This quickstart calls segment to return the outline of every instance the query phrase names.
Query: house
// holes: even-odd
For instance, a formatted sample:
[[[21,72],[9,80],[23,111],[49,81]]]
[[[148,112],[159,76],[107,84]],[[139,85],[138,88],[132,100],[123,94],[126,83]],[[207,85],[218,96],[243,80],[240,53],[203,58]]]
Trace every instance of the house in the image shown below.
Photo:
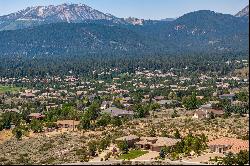
[[[219,98],[223,100],[229,100],[233,101],[235,97],[235,94],[222,94],[224,95],[219,95]]]
[[[139,141],[135,143],[135,146],[142,149],[154,151],[160,152],[161,148],[166,147],[164,146],[170,147],[174,146],[177,142],[181,141],[181,139],[177,139],[165,137],[142,137],[141,136],[140,141]]]
[[[80,123],[80,121],[70,120],[58,120],[56,123],[59,128],[68,128],[72,129],[77,128],[77,127]]]
[[[92,94],[88,96],[89,101],[92,102],[94,101],[95,97],[97,97],[97,95],[96,94]]]
[[[156,103],[160,104],[162,106],[175,104],[176,105],[180,103],[176,100],[161,100]]]
[[[122,99],[121,103],[129,103],[127,102],[131,101],[131,97],[126,97]]]
[[[46,110],[49,111],[50,109],[54,109],[59,107],[59,105],[53,104],[55,105],[50,105],[46,106]]]
[[[41,119],[45,117],[46,116],[40,113],[32,113],[27,116],[30,117],[32,119]]]
[[[133,111],[123,110],[115,107],[112,107],[108,108],[102,111],[103,113],[107,113],[111,115],[113,117],[133,117],[134,113]]]
[[[169,104],[170,103],[169,100],[161,100],[156,103],[160,104],[162,106],[166,105],[164,104]]]
[[[212,104],[210,103],[203,105],[200,106],[200,109],[212,109]]]
[[[244,102],[236,100],[237,101],[233,101],[232,104],[232,105],[237,106],[244,106],[245,104],[245,106],[249,104],[246,102]]]
[[[17,108],[14,108],[10,109],[4,109],[4,112],[13,112],[20,113],[20,109],[19,111]]]
[[[31,119],[29,120],[34,119],[42,119],[46,116],[40,113],[32,113],[27,116]]]
[[[226,153],[230,152],[235,153],[239,153],[241,149],[242,150],[246,150],[249,151],[249,140],[244,140],[232,138],[223,137],[223,138],[216,139],[209,142],[208,145],[210,149],[212,152],[221,153]]]
[[[102,110],[109,108],[112,104],[112,102],[110,101],[103,101],[100,108]]]
[[[156,96],[153,98],[157,101],[163,100],[165,97],[163,96]]]
[[[84,91],[76,91],[76,95],[79,96],[80,96],[84,95]]]
[[[35,98],[35,95],[31,93],[22,93],[19,95],[23,98],[31,99]]]
[[[205,96],[196,96],[196,99],[202,100],[204,97]]]
[[[123,141],[127,141],[129,147],[133,147],[135,143],[139,141],[140,140],[138,136],[134,135],[129,135],[127,136],[123,136],[125,137],[118,138],[115,140],[117,144]]]
[[[193,118],[199,119],[210,118],[211,114],[215,115],[213,116],[216,117],[222,117],[224,115],[224,111],[222,110],[217,110],[209,108],[207,109],[202,108],[198,110],[194,113]]]

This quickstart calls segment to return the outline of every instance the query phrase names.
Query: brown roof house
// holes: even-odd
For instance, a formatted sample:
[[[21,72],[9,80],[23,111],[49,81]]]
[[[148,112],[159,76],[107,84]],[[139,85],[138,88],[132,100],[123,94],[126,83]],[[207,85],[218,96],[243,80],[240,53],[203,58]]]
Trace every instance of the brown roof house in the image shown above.
[[[142,149],[148,150],[160,152],[161,148],[166,147],[164,146],[170,147],[174,146],[177,142],[181,141],[181,139],[177,139],[165,137],[141,137],[139,142],[136,142],[135,145],[139,148],[144,148]]]
[[[230,152],[235,153],[239,153],[241,149],[242,150],[246,150],[249,151],[249,140],[244,140],[232,138],[223,137],[223,138],[216,139],[212,141],[209,142],[208,145],[210,149],[212,152],[221,153],[226,153]]]
[[[32,113],[27,116],[31,119],[29,120],[34,119],[42,119],[46,116],[40,113]]]

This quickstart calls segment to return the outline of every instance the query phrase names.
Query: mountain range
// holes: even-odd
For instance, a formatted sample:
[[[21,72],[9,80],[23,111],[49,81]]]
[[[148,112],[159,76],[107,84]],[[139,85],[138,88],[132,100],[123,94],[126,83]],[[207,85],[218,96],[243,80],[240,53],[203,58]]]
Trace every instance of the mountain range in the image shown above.
[[[110,14],[105,14],[86,5],[82,4],[64,4],[56,6],[45,6],[29,7],[21,11],[0,17],[0,56],[8,57],[10,55],[26,56],[65,55],[98,54],[112,54],[116,55],[125,54],[159,54],[198,53],[240,53],[238,52],[248,53],[249,35],[249,13],[248,6],[234,16],[232,15],[217,13],[207,10],[202,10],[188,13],[176,19],[152,20],[147,20],[130,17],[131,18],[119,18]]]
[[[247,6],[235,15],[237,17],[249,17],[249,5],[247,5]]]
[[[0,30],[12,30],[21,29],[25,28],[44,24],[55,23],[65,22],[70,23],[82,23],[97,20],[106,20],[110,21],[115,24],[126,24],[139,25],[143,25],[147,20],[132,17],[126,18],[119,18],[114,16],[110,14],[106,14],[92,8],[84,4],[68,4],[64,4],[55,6],[52,5],[48,6],[43,6],[27,7],[26,9],[13,13],[4,16],[0,16]],[[169,19],[164,19],[164,21],[171,21],[175,19],[167,18]]]

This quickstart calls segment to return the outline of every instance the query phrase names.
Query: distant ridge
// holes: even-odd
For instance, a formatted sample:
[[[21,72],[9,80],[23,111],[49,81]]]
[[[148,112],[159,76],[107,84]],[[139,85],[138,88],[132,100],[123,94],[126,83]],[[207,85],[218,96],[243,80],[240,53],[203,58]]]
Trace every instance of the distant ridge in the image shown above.
[[[247,5],[247,6],[235,15],[237,17],[249,17],[249,5]]]

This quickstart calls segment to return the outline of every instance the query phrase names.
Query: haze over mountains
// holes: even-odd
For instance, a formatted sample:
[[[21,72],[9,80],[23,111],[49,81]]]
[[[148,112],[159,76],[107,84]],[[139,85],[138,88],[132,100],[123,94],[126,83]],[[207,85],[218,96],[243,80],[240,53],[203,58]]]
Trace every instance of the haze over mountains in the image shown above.
[[[188,13],[176,19],[156,20],[148,20],[133,18],[119,18],[110,14],[105,14],[86,5],[82,4],[63,4],[56,6],[47,6],[29,7],[21,11],[0,17],[0,56],[18,55],[23,56],[29,56],[62,55],[101,54],[114,54],[118,55],[125,54],[132,54],[169,53],[173,54],[180,53],[228,53],[248,53],[249,33],[249,11],[248,6],[244,9],[234,16],[232,15],[216,13],[208,10],[204,10]]]

